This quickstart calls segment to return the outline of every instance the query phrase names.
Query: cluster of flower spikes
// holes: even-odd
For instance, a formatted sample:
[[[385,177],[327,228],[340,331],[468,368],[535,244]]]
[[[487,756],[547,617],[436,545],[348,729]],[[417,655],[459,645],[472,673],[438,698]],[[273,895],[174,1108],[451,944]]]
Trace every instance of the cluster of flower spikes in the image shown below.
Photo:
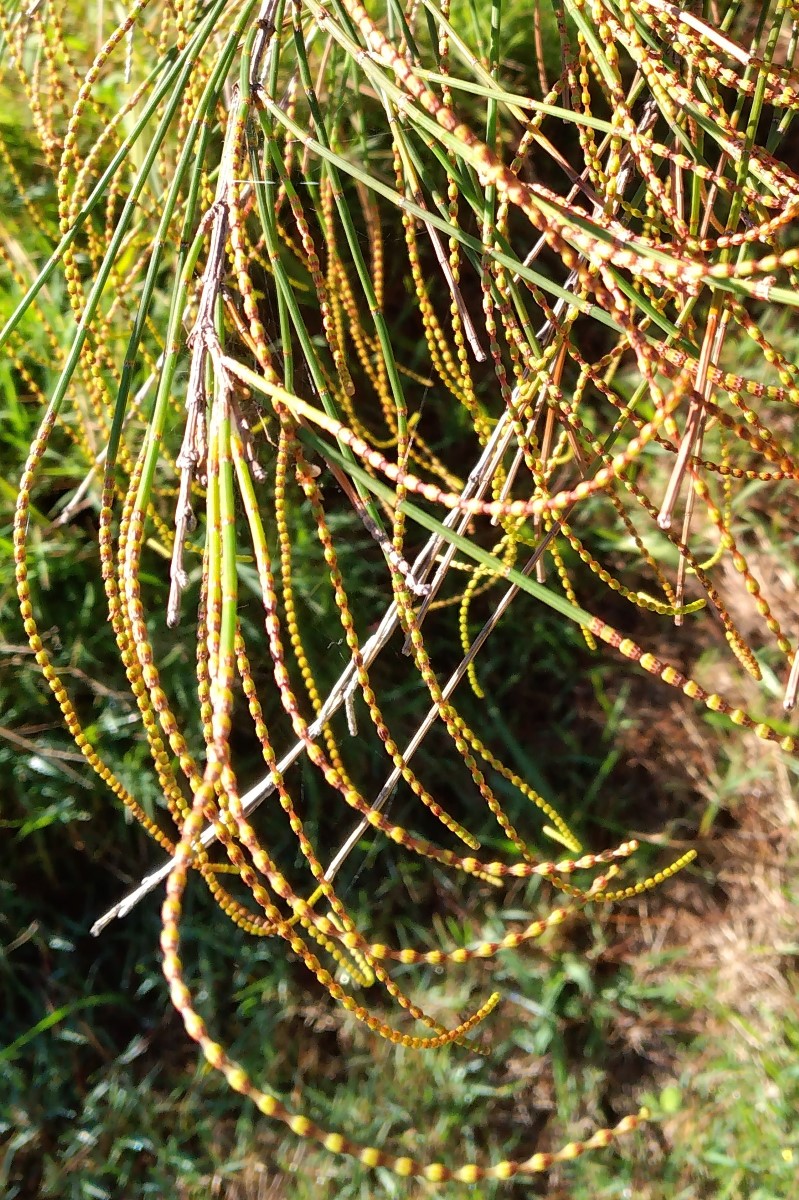
[[[204,7],[140,0],[109,36],[85,76],[74,60],[66,4],[0,17],[8,71],[22,90],[58,202],[59,243],[31,288],[7,227],[0,234],[0,267],[21,303],[0,337],[21,382],[45,410],[18,488],[14,539],[21,615],[36,659],[87,762],[172,858],[162,912],[164,972],[188,1032],[232,1087],[301,1136],[404,1176],[472,1182],[544,1171],[635,1128],[640,1116],[524,1160],[447,1167],[359,1145],[294,1113],[256,1083],[210,1034],[182,974],[179,927],[190,869],[200,874],[223,911],[247,934],[280,937],[341,1005],[389,1041],[420,1049],[466,1041],[498,997],[447,1030],[402,992],[383,964],[463,963],[525,944],[592,904],[637,896],[690,862],[691,852],[648,879],[614,890],[612,879],[636,843],[585,854],[563,817],[483,741],[451,699],[463,675],[483,694],[474,659],[510,603],[525,591],[579,625],[590,648],[602,641],[671,687],[792,754],[794,738],[730,705],[583,607],[587,572],[631,605],[676,622],[712,607],[740,664],[758,679],[758,660],[709,575],[725,558],[733,564],[786,665],[788,708],[796,686],[793,650],[732,526],[736,482],[785,485],[798,471],[777,416],[799,400],[797,370],[769,333],[768,312],[795,304],[798,251],[782,244],[799,202],[799,181],[776,155],[799,101],[795,22],[784,3],[765,5],[758,30],[748,34],[733,3],[717,29],[664,1],[535,3],[536,79],[516,78],[505,60],[500,5],[491,5],[478,47],[453,26],[448,2],[415,1],[378,24],[357,0],[215,0]],[[38,471],[56,429],[88,463],[80,498],[98,489],[100,560],[109,616],[174,834],[165,833],[99,756],[41,637],[29,580],[27,526]],[[426,859],[484,882],[542,876],[569,898],[523,929],[464,950],[398,948],[369,940],[341,900],[297,809],[269,722],[277,705],[323,785],[377,834]],[[142,560],[153,540],[171,561],[167,623],[178,638],[193,576],[197,583],[196,679],[202,746],[193,747],[160,678]],[[243,699],[276,797],[311,877],[310,894],[300,895],[266,846],[240,788],[230,748],[234,708]],[[410,759],[435,723],[517,857],[509,863],[479,859],[477,838],[431,794]],[[298,603],[296,528],[316,539],[348,659],[345,682],[326,696]],[[387,610],[379,635],[364,641],[358,599],[347,585],[346,529],[319,482],[324,469],[370,534]],[[395,632],[431,706],[404,750],[379,702],[371,663]],[[355,695],[392,770],[376,802],[355,781],[334,716],[345,707],[356,738]],[[569,858],[540,860],[504,811],[490,782],[493,771],[530,801]],[[240,618],[239,569],[243,555],[254,561],[271,672],[266,703]],[[591,549],[591,530],[610,513],[663,598],[626,583]],[[400,780],[468,853],[446,849],[390,821],[382,803]],[[430,1034],[416,1037],[379,1020],[322,963],[325,953],[358,985],[378,984]],[[443,687],[423,628],[455,609],[464,659]],[[2,137],[0,154],[20,198],[34,259],[51,236]],[[20,324],[31,306],[48,332],[52,362],[33,360]],[[411,301],[418,359],[402,362],[412,335],[398,333],[397,277]],[[469,630],[474,599],[504,585],[506,591],[476,639]],[[752,344],[757,379],[724,368],[724,346]],[[702,517],[718,547],[703,564],[689,544]],[[56,312],[44,286],[59,271],[71,314]],[[110,111],[104,81],[125,62],[125,82]],[[673,546],[680,568],[671,581],[652,538]],[[420,525],[432,536],[415,561],[409,545]],[[773,120],[763,145],[757,138],[766,104]],[[542,29],[559,38],[559,54],[548,56]],[[545,182],[534,182],[530,165],[546,159]],[[474,530],[497,530],[491,552]],[[575,872],[597,872],[583,887],[570,882]],[[683,492],[681,533],[671,524]],[[455,433],[441,441],[442,414]]]

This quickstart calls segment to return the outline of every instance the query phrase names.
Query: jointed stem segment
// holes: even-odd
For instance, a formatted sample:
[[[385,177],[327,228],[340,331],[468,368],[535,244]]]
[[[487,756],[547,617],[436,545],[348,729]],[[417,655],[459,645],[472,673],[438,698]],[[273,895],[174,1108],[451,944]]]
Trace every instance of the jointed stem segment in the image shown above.
[[[579,916],[587,904],[632,899],[689,865],[693,851],[634,883],[614,882],[636,842],[586,853],[564,815],[503,760],[454,699],[464,675],[481,698],[499,682],[475,659],[523,592],[579,626],[590,650],[601,643],[729,721],[795,754],[795,737],[709,691],[583,606],[587,574],[637,609],[679,623],[713,609],[737,660],[756,680],[768,637],[787,675],[786,708],[793,707],[799,674],[793,641],[764,590],[738,519],[737,482],[784,485],[797,481],[797,450],[779,407],[799,404],[799,371],[773,333],[774,307],[799,305],[799,250],[783,238],[799,210],[799,181],[777,153],[799,106],[799,71],[778,57],[782,2],[766,3],[767,36],[748,46],[667,0],[569,0],[554,6],[561,67],[545,62],[544,5],[536,3],[534,43],[541,95],[518,95],[507,84],[501,5],[488,5],[484,46],[470,47],[446,0],[391,7],[391,23],[376,20],[358,0],[217,0],[208,7],[140,0],[110,34],[82,80],[71,55],[65,9],[12,22],[0,7],[7,68],[21,85],[57,198],[60,243],[0,334],[24,388],[46,407],[17,491],[14,544],[20,610],[31,646],[75,742],[96,773],[172,858],[162,916],[164,972],[189,1034],[233,1088],[301,1136],[403,1177],[467,1183],[546,1171],[635,1129],[643,1112],[559,1150],[514,1161],[448,1167],[363,1146],[287,1110],[213,1039],[184,980],[179,948],[184,894],[192,868],[242,932],[282,939],[337,1002],[384,1039],[419,1050],[466,1042],[497,1003],[496,993],[449,1030],[400,989],[384,964],[461,964],[519,947]],[[112,629],[174,833],[164,833],[96,751],[39,632],[26,536],[34,489],[54,431],[63,430],[87,461],[81,500],[99,480],[99,558]],[[336,874],[360,836],[368,834],[481,883],[542,877],[567,897],[522,927],[462,948],[390,944],[367,935],[336,889]],[[277,744],[287,726],[327,797],[359,823],[335,857],[315,839]],[[154,642],[155,623],[165,624],[175,645],[195,629],[197,722],[185,721]],[[424,706],[409,732],[374,662],[394,636]],[[380,985],[427,1033],[418,1037],[376,1017],[321,963],[322,951],[358,986]],[[238,720],[250,720],[269,781],[250,801],[240,788],[231,735]],[[133,34],[159,61],[107,111],[107,84]],[[726,606],[715,567],[727,559],[752,597],[759,633],[750,642]],[[415,755],[433,727],[454,763],[445,806]],[[407,790],[442,827],[441,846],[388,816],[395,789]],[[0,274],[13,293],[26,291],[14,232],[0,225]],[[148,577],[152,545],[171,562],[167,611],[153,611]],[[491,812],[509,853],[495,859],[480,851],[472,807]],[[22,322],[32,304],[48,332],[49,364],[27,348]],[[70,345],[47,285],[60,270],[76,331]],[[239,594],[243,579],[258,592],[264,633],[259,643]],[[596,536],[599,529],[648,567],[651,588]],[[362,784],[364,750],[388,772],[376,797]],[[304,884],[279,851],[287,827],[297,845]],[[471,622],[498,583],[504,591],[473,639]],[[442,678],[441,631],[464,655]],[[24,194],[22,205],[38,248],[47,226]],[[532,803],[510,816],[501,796],[509,787]],[[569,855],[552,861],[535,849],[545,835]],[[729,355],[745,341],[758,365],[750,370]],[[251,812],[265,792],[276,798],[258,827]],[[25,190],[5,140],[0,143],[13,186]],[[321,638],[307,615],[312,602],[328,614]],[[537,651],[534,639],[510,649],[525,665]],[[775,114],[765,145],[758,141],[766,104]],[[339,682],[325,698],[336,655],[345,661]],[[386,613],[368,638],[375,594]],[[58,379],[48,396],[40,382],[54,366]],[[31,69],[27,33],[43,51]],[[431,536],[414,555],[417,528]]]

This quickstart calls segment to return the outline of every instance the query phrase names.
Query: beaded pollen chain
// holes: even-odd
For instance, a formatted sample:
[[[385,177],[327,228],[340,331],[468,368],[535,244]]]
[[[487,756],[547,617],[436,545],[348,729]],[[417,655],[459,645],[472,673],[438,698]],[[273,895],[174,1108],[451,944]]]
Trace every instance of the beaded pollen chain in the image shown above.
[[[692,862],[692,850],[645,879],[613,886],[636,841],[586,852],[565,817],[487,743],[452,699],[464,677],[478,699],[492,696],[491,662],[475,660],[512,602],[543,605],[673,689],[792,755],[798,744],[785,719],[769,724],[707,689],[601,618],[604,585],[644,628],[718,618],[737,663],[759,680],[763,658],[786,679],[785,710],[794,708],[799,661],[751,560],[744,507],[755,489],[787,489],[798,477],[791,432],[799,378],[782,335],[799,298],[799,250],[784,235],[799,211],[799,180],[778,156],[799,104],[798,11],[784,1],[714,6],[712,21],[664,0],[534,0],[535,36],[509,52],[520,31],[513,3],[478,5],[482,26],[446,0],[391,0],[368,9],[355,0],[140,0],[106,37],[87,72],[77,61],[70,5],[56,0],[24,10],[0,4],[1,78],[25,98],[44,173],[57,195],[57,245],[7,135],[0,128],[0,155],[20,206],[0,226],[1,285],[18,301],[0,336],[18,387],[44,410],[17,491],[13,542],[20,610],[31,648],[78,748],[98,776],[171,858],[114,916],[165,879],[160,948],[172,1001],[208,1063],[264,1113],[334,1152],[429,1182],[500,1180],[549,1170],[634,1130],[646,1112],[524,1160],[448,1165],[394,1154],[324,1129],[258,1085],[212,1034],[184,977],[180,928],[190,871],[198,872],[223,911],[245,934],[280,938],[338,1003],[382,1038],[415,1049],[466,1044],[500,994],[448,1029],[402,991],[384,964],[461,964],[522,946],[596,905],[637,897]],[[71,518],[88,499],[98,510],[99,558],[109,617],[164,803],[155,820],[107,764],[85,727],[44,638],[29,562],[31,521],[69,538]],[[493,941],[433,950],[373,941],[335,888],[336,872],[364,833],[485,885],[539,877],[564,896],[531,922]],[[354,831],[339,850],[311,832],[289,772],[301,757]],[[84,481],[51,525],[34,500],[54,438],[86,466]],[[164,683],[164,658],[195,633],[196,713],[190,719]],[[413,757],[435,726],[460,774],[443,807]],[[413,734],[396,718],[380,655],[389,644],[420,704]],[[230,735],[245,713],[267,772],[246,794],[240,785]],[[403,787],[441,827],[440,843],[391,820],[386,802]],[[414,1035],[379,1018],[353,993],[377,985],[428,1032]],[[726,563],[739,575],[755,609],[747,637],[723,598]],[[486,811],[495,819],[507,857],[478,856]],[[382,753],[387,781],[375,797],[358,771]],[[531,803],[514,825],[498,796],[511,788]],[[168,562],[168,604],[154,606],[153,567]],[[31,318],[45,329],[46,354],[25,339]],[[260,637],[241,587],[261,602]],[[462,649],[447,677],[439,647]],[[334,622],[317,638],[308,607]],[[532,662],[536,638],[512,651]],[[285,851],[287,829],[306,877]],[[490,614],[475,635],[477,604]]]

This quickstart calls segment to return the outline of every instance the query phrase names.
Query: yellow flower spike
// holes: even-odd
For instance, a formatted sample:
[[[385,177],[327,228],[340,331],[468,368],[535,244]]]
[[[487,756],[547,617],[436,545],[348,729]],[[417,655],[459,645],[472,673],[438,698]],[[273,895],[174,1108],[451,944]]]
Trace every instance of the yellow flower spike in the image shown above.
[[[585,854],[564,819],[479,738],[439,679],[438,638],[417,616],[414,519],[443,511],[471,547],[492,544],[499,575],[549,532],[559,610],[644,671],[756,736],[795,753],[795,739],[742,711],[576,604],[588,581],[664,618],[715,610],[743,667],[756,672],[755,655],[707,574],[726,553],[770,640],[793,658],[734,521],[737,481],[795,482],[799,469],[776,407],[799,404],[799,372],[767,322],[797,282],[798,249],[785,240],[799,203],[797,179],[755,135],[764,102],[775,108],[774,134],[799,106],[798,72],[772,63],[777,34],[747,48],[697,15],[658,0],[573,0],[555,15],[565,50],[562,75],[552,87],[539,60],[541,100],[504,93],[495,68],[506,49],[496,25],[477,57],[461,37],[448,0],[418,0],[389,39],[361,2],[279,4],[273,29],[259,6],[150,2],[134,4],[86,71],[65,29],[63,4],[16,19],[0,5],[5,71],[28,104],[37,157],[55,189],[62,242],[28,301],[45,337],[30,347],[20,307],[1,337],[24,401],[46,406],[43,382],[54,367],[62,376],[22,477],[13,531],[20,609],[33,652],[85,759],[167,852],[175,851],[162,910],[164,974],[189,1034],[234,1089],[296,1134],[406,1178],[469,1184],[533,1174],[610,1144],[649,1116],[644,1110],[588,1138],[520,1161],[446,1164],[393,1154],[321,1128],[255,1084],[205,1026],[179,960],[184,888],[196,869],[229,919],[252,937],[277,937],[343,1008],[389,1041],[418,1049],[467,1041],[497,996],[448,1031],[391,980],[388,965],[462,965],[524,945],[584,913],[586,904],[633,899],[688,866],[694,851],[626,888],[613,883],[634,842]],[[79,499],[92,489],[112,426],[118,441],[100,493],[99,555],[112,629],[177,842],[155,827],[91,746],[39,632],[25,538],[29,518],[45,525],[32,496],[53,429],[61,430],[87,462]],[[275,750],[287,728],[339,817],[354,812],[372,836],[492,886],[539,876],[570,898],[496,940],[457,945],[392,945],[360,928],[337,892]],[[410,668],[443,742],[466,770],[450,815],[424,785],[377,692],[383,676],[364,652],[375,618],[342,549],[349,530],[337,505],[357,485],[376,484],[386,521],[379,586],[410,643]],[[202,553],[196,644],[196,748],[162,679],[162,615],[151,610],[150,572],[176,541],[171,514],[186,500],[199,527],[186,553]],[[697,393],[704,407],[703,442],[685,443],[686,470],[719,540],[717,553],[701,564],[683,535],[656,528],[652,465],[677,455]],[[395,822],[360,782],[365,736],[392,772],[467,848],[455,854]],[[240,794],[232,743],[233,718],[251,722],[273,797],[256,827]],[[498,578],[468,562],[462,541],[451,586],[424,613],[458,603],[462,649],[469,651],[469,608]],[[707,296],[754,358],[749,377],[724,370],[702,347]],[[23,295],[41,244],[22,245],[12,219],[0,229],[0,271],[11,292]],[[338,613],[342,640],[320,652],[304,565],[310,537],[325,565],[312,581]],[[323,723],[331,664],[343,653],[358,700],[360,728],[347,737],[338,709]],[[502,862],[479,858],[468,820],[475,800],[487,803],[512,847]],[[347,988],[383,986],[426,1036],[379,1021]],[[238,574],[263,595],[262,645],[238,608]],[[665,567],[677,551],[707,597],[684,604]],[[492,771],[534,806],[514,828],[496,797]],[[123,235],[114,243],[140,157],[155,148]],[[275,857],[288,829],[299,852],[289,880]],[[528,818],[564,859],[537,860]],[[47,220],[20,194],[19,219],[44,235]],[[305,456],[307,435],[331,451],[330,473]],[[144,83],[123,74],[146,56],[155,70]],[[199,430],[175,453],[191,405]],[[421,567],[429,576],[442,562],[441,542]],[[12,188],[24,182],[0,140]],[[53,302],[65,289],[70,332]],[[745,102],[746,121],[729,104],[730,88]],[[335,438],[352,473],[332,461]],[[702,126],[702,162],[689,152]],[[161,87],[148,121],[138,116]],[[188,347],[191,369],[174,371]],[[562,143],[549,133],[575,125]]]

